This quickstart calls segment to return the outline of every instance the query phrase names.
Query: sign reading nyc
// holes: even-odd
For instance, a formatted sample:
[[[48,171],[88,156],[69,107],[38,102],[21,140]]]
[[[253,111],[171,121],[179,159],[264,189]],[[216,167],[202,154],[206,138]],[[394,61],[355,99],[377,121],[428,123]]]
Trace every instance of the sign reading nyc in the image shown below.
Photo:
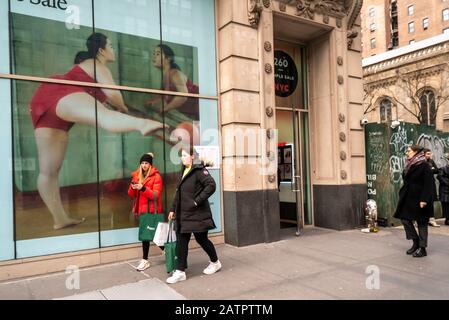
[[[59,9],[65,11],[67,8],[67,1],[65,0],[16,0],[19,2],[29,2],[30,4],[37,5],[41,5],[41,6],[50,8]]]

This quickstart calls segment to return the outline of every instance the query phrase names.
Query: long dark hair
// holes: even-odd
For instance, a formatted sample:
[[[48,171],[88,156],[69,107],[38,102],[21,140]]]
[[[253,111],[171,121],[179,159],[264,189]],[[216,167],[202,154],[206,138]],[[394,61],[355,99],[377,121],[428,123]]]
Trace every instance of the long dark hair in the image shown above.
[[[107,38],[104,34],[100,33],[93,33],[93,34],[89,36],[86,42],[87,51],[81,51],[76,54],[74,61],[75,64],[78,64],[88,59],[95,59],[97,56],[99,49],[105,49],[107,42]]]
[[[156,47],[159,47],[167,59],[169,59],[171,69],[181,70],[179,66],[175,61],[175,55],[173,50],[167,45],[163,44],[160,44]]]

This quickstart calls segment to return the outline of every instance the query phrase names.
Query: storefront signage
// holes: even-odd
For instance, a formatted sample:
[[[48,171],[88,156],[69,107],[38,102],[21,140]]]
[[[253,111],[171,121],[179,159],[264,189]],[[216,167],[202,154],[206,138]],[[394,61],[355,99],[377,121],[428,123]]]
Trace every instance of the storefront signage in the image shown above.
[[[278,50],[274,50],[275,64],[275,90],[276,96],[287,97],[291,95],[296,89],[298,82],[298,74],[296,66],[294,60],[286,52]]]
[[[65,0],[16,0],[19,2],[25,2],[29,1],[30,4],[37,5],[41,5],[45,7],[53,8],[62,10],[66,10],[67,8],[67,1]]]

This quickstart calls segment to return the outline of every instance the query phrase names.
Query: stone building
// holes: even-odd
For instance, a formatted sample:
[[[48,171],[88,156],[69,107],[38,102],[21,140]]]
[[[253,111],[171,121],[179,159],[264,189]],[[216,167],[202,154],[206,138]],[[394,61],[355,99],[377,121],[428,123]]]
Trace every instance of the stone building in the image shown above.
[[[449,110],[449,92],[447,88],[449,77],[448,69],[449,35],[442,34],[422,41],[364,59],[363,64],[363,70],[365,94],[364,101],[365,117],[370,122],[383,122],[390,123],[397,120],[402,121],[435,125],[437,130],[445,131],[449,130],[448,114]]]
[[[362,22],[362,36],[363,50],[362,54],[364,58],[390,50],[402,47],[441,34],[449,32],[449,2],[445,0],[365,0],[363,6],[361,14]]]
[[[28,104],[38,83],[52,83],[90,88],[121,91],[129,106],[129,115],[137,117],[160,117],[149,109],[156,99],[162,101],[161,111],[173,101],[199,101],[199,111],[188,119],[167,109],[166,119],[172,127],[187,127],[193,132],[192,119],[196,119],[201,136],[195,145],[222,160],[209,170],[217,182],[217,191],[210,201],[217,228],[209,233],[213,242],[242,246],[280,240],[282,227],[290,235],[299,234],[302,228],[314,226],[341,230],[360,226],[363,215],[363,203],[366,198],[364,136],[360,122],[363,117],[363,92],[361,58],[360,13],[363,0],[195,0],[142,2],[114,1],[95,0],[95,10],[90,7],[91,0],[66,0],[70,8],[60,3],[51,8],[21,1],[0,4],[0,37],[5,45],[0,48],[0,80],[2,105],[12,106],[0,121],[1,150],[0,173],[2,211],[0,221],[0,279],[64,270],[69,263],[84,266],[140,257],[141,249],[137,239],[135,222],[127,215],[132,201],[123,196],[128,186],[130,174],[143,151],[159,150],[156,164],[163,174],[166,192],[163,196],[164,208],[169,207],[179,167],[172,163],[171,145],[161,137],[143,137],[138,133],[109,133],[100,122],[84,126],[76,124],[70,132],[67,152],[62,168],[58,171],[62,204],[76,217],[87,215],[86,221],[74,227],[53,230],[49,206],[42,202],[35,183],[40,165],[36,153],[35,133],[31,125]],[[66,71],[72,64],[74,53],[83,49],[92,28],[108,34],[118,58],[110,64],[115,83],[95,83],[48,77]],[[169,44],[176,53],[170,57],[191,81],[186,88],[163,84],[164,73],[156,69],[155,55],[168,56],[157,43]],[[40,217],[30,224],[30,217]]]

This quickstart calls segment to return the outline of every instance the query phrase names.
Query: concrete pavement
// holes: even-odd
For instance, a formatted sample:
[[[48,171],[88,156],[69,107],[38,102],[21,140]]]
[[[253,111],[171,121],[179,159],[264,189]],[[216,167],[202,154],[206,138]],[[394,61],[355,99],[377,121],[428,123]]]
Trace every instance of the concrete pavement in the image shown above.
[[[430,228],[428,257],[417,259],[405,254],[411,243],[406,240],[402,228],[386,228],[377,233],[364,234],[357,230],[341,232],[317,228],[305,229],[300,237],[294,237],[294,229],[282,229],[282,241],[239,248],[226,245],[216,246],[223,269],[215,275],[207,276],[201,273],[208,262],[206,254],[200,249],[189,251],[189,267],[186,281],[171,285],[165,283],[166,276],[163,255],[149,257],[153,266],[143,272],[136,272],[137,260],[81,269],[79,275],[79,290],[72,274],[61,273],[0,283],[0,299],[90,299],[99,300],[130,299],[167,300],[198,299],[236,299],[240,300],[267,299],[449,299],[449,226]]]

